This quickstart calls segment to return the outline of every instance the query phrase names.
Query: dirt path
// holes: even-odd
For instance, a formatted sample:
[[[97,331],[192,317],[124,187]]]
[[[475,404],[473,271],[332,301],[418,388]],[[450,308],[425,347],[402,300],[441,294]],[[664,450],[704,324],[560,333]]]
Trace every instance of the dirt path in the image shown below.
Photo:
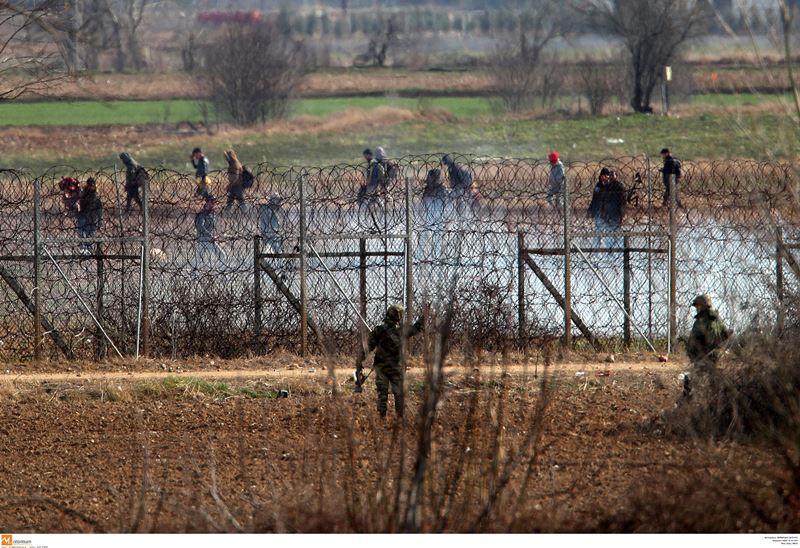
[[[279,379],[284,378],[326,379],[327,371],[318,366],[291,368],[216,370],[188,370],[178,369],[171,371],[140,371],[134,372],[114,371],[19,373],[9,373],[0,375],[0,383],[18,384],[48,382],[133,382],[178,377],[217,380],[239,380],[259,378]],[[573,374],[583,370],[589,375],[607,371],[611,374],[626,372],[645,371],[670,372],[679,370],[683,364],[650,362],[612,363],[599,362],[595,363],[565,363],[552,366],[555,374]],[[509,373],[515,375],[541,373],[545,370],[541,364],[522,365],[518,364],[505,367],[499,365],[482,367],[483,372],[491,374]],[[460,366],[449,366],[446,371],[450,373],[468,373],[471,368]],[[337,368],[336,375],[340,380],[351,374],[351,369]],[[424,372],[421,367],[411,367],[408,376],[419,377]]]

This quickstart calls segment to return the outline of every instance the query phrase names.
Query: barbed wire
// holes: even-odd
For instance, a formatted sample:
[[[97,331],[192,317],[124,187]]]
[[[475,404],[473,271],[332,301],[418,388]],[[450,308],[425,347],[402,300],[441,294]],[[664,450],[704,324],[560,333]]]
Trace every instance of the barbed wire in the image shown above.
[[[315,252],[308,251],[307,287],[310,310],[324,335],[343,349],[354,348],[359,322],[347,300],[359,302],[361,275],[366,279],[366,318],[378,324],[388,303],[403,300],[405,277],[402,239],[365,239],[362,259],[358,239],[322,239],[335,234],[403,234],[406,226],[406,179],[410,185],[413,275],[416,310],[438,302],[453,277],[457,277],[457,315],[454,344],[494,349],[563,334],[563,310],[538,274],[559,291],[564,291],[564,216],[549,182],[550,164],[534,159],[485,158],[455,154],[430,154],[393,159],[383,165],[379,182],[369,186],[366,164],[311,167],[253,166],[253,186],[243,190],[244,204],[231,195],[227,172],[211,172],[205,191],[191,175],[163,169],[149,169],[151,347],[154,354],[238,356],[259,349],[298,349],[300,320],[296,309],[268,275],[256,269],[253,237],[261,236],[261,262],[276,273],[288,292],[299,297],[300,183],[304,185],[307,238]],[[29,301],[34,296],[34,180],[41,183],[39,240],[54,256],[82,299],[91,305],[112,339],[124,353],[135,353],[143,230],[143,214],[135,201],[127,205],[124,171],[112,166],[88,172],[57,165],[42,174],[0,169],[0,358],[26,359],[33,355],[33,317]],[[580,253],[572,253],[572,307],[591,333],[613,347],[621,341],[625,316],[620,306],[626,293],[632,321],[657,345],[665,346],[669,327],[669,208],[664,204],[660,162],[637,156],[564,164],[570,195],[571,240]],[[692,294],[707,292],[715,296],[721,312],[735,328],[776,318],[776,235],[766,215],[782,227],[785,241],[797,241],[797,165],[728,159],[683,163],[678,195],[676,244],[679,330],[688,328]],[[103,355],[107,350],[97,329],[53,263],[43,259],[39,289],[43,317],[77,356]],[[621,225],[630,252],[622,253],[622,237],[599,235],[588,211],[601,166],[615,169],[627,189],[625,215]],[[96,227],[74,209],[61,181],[70,176],[83,186],[92,177],[103,208]],[[43,342],[50,358],[63,351],[47,331]],[[215,197],[214,213],[204,214],[205,192]],[[256,300],[261,304],[261,334],[254,332]]]

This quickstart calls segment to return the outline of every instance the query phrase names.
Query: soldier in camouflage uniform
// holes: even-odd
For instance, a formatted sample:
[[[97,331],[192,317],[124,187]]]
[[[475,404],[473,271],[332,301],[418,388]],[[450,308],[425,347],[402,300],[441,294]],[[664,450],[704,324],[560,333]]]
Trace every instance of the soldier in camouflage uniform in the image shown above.
[[[721,355],[721,348],[730,335],[729,331],[720,319],[717,311],[713,308],[710,296],[704,294],[696,296],[691,305],[696,308],[697,313],[694,324],[686,344],[687,354],[692,364],[693,371],[697,374],[711,378],[715,372],[717,364]],[[684,397],[690,397],[692,393],[689,374],[684,373]]]
[[[398,416],[402,417],[404,410],[404,395],[403,382],[404,372],[400,363],[402,315],[404,311],[402,305],[394,304],[388,308],[384,322],[372,330],[369,336],[369,351],[376,350],[374,361],[374,369],[376,373],[376,385],[378,401],[378,410],[381,416],[386,416],[388,405],[388,394],[390,385],[394,395],[395,409]],[[421,316],[409,329],[408,336],[413,336],[421,332],[424,328],[424,321]]]

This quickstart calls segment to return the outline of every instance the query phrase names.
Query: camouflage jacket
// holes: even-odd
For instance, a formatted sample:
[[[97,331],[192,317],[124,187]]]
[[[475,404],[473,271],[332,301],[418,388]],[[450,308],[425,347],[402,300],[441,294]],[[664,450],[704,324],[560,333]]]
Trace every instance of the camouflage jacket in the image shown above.
[[[722,345],[729,337],[730,333],[724,324],[719,318],[718,312],[714,309],[708,309],[698,313],[695,317],[695,321],[693,326],[686,346],[688,356],[692,362],[708,359],[714,360],[718,357],[715,350],[719,349]]]
[[[386,317],[383,323],[372,330],[369,336],[369,351],[376,350],[374,361],[375,367],[388,366],[395,366],[399,365],[401,346],[401,334],[402,325]],[[407,334],[410,337],[416,335],[423,330],[423,324],[421,319],[409,327]]]

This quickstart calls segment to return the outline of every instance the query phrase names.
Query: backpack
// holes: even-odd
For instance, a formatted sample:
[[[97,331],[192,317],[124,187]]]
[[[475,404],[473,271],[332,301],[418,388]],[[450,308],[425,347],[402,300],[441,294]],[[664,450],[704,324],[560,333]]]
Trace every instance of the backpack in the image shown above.
[[[252,187],[255,181],[255,177],[253,173],[245,166],[243,169],[241,177],[242,187],[246,189]]]
[[[681,163],[677,158],[673,158],[673,172],[675,176],[676,180],[680,179],[682,174],[681,167]]]
[[[137,166],[135,170],[134,175],[132,182],[136,187],[141,187],[149,181],[149,174],[146,169],[141,166]]]

